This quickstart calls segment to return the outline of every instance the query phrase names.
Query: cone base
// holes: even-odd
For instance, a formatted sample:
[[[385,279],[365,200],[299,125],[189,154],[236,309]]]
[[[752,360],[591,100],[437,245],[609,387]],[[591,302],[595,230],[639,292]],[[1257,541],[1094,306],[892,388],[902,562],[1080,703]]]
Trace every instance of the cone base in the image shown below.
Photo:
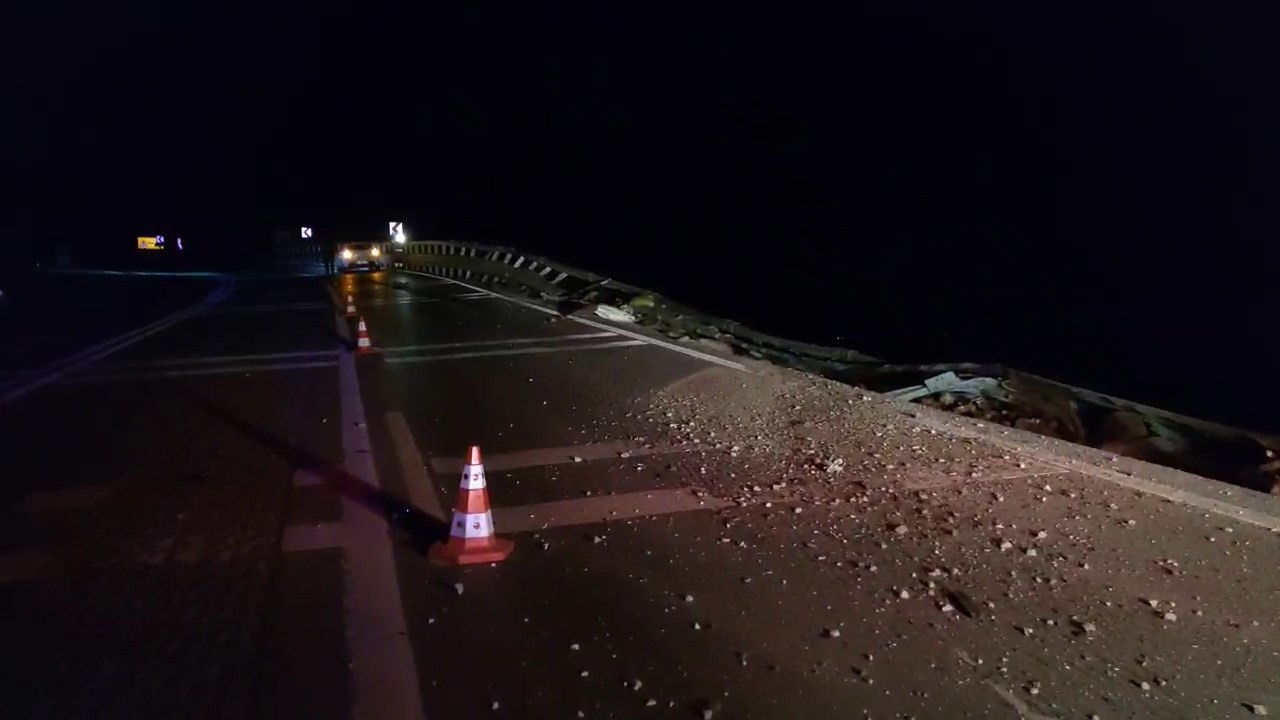
[[[479,543],[450,538],[449,542],[432,545],[428,551],[428,558],[434,565],[461,565],[495,563],[506,559],[514,551],[514,542],[506,538],[494,537]]]
[[[370,346],[368,347],[361,347],[357,348],[356,353],[363,355],[375,354],[379,354],[381,352],[377,348]]]
[[[353,310],[348,310],[345,314],[345,316],[349,318],[356,317],[357,317],[357,312]]]

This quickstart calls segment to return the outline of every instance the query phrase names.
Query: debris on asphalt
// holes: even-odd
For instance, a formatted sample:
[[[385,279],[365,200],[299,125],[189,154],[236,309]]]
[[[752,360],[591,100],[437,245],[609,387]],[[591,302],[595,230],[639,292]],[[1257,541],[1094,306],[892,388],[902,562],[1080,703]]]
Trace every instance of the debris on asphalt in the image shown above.
[[[1073,618],[1072,621],[1072,625],[1077,629],[1080,634],[1087,635],[1093,635],[1097,630],[1096,624],[1090,621]]]
[[[600,304],[595,307],[594,314],[604,319],[615,322],[619,322],[632,323],[636,322],[636,315],[629,309]]]
[[[463,583],[459,582],[455,582],[453,587],[457,595],[462,595],[465,589]]]
[[[1268,716],[1268,710],[1265,705],[1246,702],[1242,705],[1253,714],[1257,716]]]
[[[833,628],[829,628],[823,630],[822,636],[826,638],[831,639],[839,638],[841,635],[839,629]]]
[[[944,590],[944,595],[950,602],[963,615],[969,618],[977,618],[980,613],[980,606],[974,600],[961,590],[951,589]]]

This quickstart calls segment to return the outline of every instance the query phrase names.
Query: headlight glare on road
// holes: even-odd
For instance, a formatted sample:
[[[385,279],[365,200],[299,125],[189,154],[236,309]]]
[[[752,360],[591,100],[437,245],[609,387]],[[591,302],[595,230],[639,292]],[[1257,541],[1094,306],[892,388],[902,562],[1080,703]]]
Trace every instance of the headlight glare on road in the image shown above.
[[[343,250],[341,255],[344,260],[350,260],[354,257],[354,253],[348,248]]]
[[[381,253],[379,248],[375,247],[371,249],[371,255],[374,257],[379,257]]]

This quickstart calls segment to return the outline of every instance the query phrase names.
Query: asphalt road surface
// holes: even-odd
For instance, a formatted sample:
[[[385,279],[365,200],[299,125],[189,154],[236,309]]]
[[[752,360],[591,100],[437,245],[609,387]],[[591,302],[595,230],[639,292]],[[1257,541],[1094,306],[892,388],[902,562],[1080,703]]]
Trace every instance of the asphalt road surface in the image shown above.
[[[217,284],[214,278],[177,277],[165,275],[143,275],[129,276],[44,272],[32,270],[9,274],[0,279],[0,330],[4,339],[0,346],[0,380],[17,376],[26,371],[43,367],[51,361],[148,324],[179,308],[186,307],[212,292]]]
[[[1064,718],[1249,717],[1280,704],[1277,550],[1280,511],[1271,498],[1036,441],[721,354],[716,348],[676,344],[587,316],[568,318],[464,284],[414,274],[344,275],[331,284],[314,277],[198,280],[153,306],[171,313],[227,286],[215,304],[0,406],[6,461],[0,545],[0,706],[14,718],[826,718]],[[424,551],[445,534],[468,446],[483,450],[496,529],[517,543],[505,563],[461,569],[432,566]],[[353,354],[355,320],[342,313],[350,294],[379,353]],[[74,295],[89,318],[104,301],[95,288]],[[114,278],[138,294],[149,279]]]

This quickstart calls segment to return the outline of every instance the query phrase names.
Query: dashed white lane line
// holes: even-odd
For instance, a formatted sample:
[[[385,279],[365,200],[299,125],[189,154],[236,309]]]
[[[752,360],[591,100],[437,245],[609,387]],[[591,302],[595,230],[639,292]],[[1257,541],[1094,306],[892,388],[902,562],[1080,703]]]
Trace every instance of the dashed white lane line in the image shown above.
[[[503,454],[486,454],[484,458],[486,469],[491,473],[525,468],[599,460],[632,458],[648,455],[687,452],[701,449],[693,445],[681,447],[667,446],[647,446],[623,439],[580,445],[534,449]],[[442,474],[461,473],[464,459],[460,457],[432,458],[431,464],[433,471]]]
[[[212,313],[218,315],[245,313],[291,312],[327,309],[331,307],[329,303],[315,302],[300,302],[296,303],[284,303],[253,305],[225,306]],[[454,296],[440,297],[423,297],[369,300],[357,303],[357,307],[382,307],[386,306],[441,302],[452,300],[465,300],[486,299],[490,296],[473,293],[465,293]]]
[[[519,506],[497,507],[492,509],[494,526],[499,533],[518,533],[558,527],[598,523],[700,510],[715,510],[735,506],[733,502],[707,496],[700,497],[689,490],[679,489],[659,489]]]
[[[199,302],[185,309],[169,315],[141,328],[105,341],[51,363],[44,367],[0,384],[0,405],[23,396],[43,386],[60,380],[70,374],[86,368],[104,358],[168,328],[188,318],[206,311],[225,300],[234,291],[235,281],[231,276],[192,272],[191,276],[212,277],[219,279],[219,287]],[[103,274],[129,274],[148,275],[161,273],[129,273],[104,271]]]
[[[563,335],[472,341],[467,341],[387,347],[380,348],[384,353],[389,354],[422,350],[428,350],[498,346],[549,343],[587,339],[595,339],[609,337],[618,337],[614,332],[600,332],[598,333],[586,333]]]
[[[332,368],[338,364],[338,360],[331,359],[307,362],[279,363],[268,364],[219,366],[170,370],[160,370],[153,372],[85,375],[68,380],[65,384],[91,384],[134,380],[234,374],[249,374],[321,368]]]
[[[428,472],[413,435],[403,414],[397,410],[386,414],[387,427],[398,459],[410,502],[413,506],[442,521],[448,521],[437,486]]]
[[[188,365],[239,363],[251,362],[258,363],[271,360],[287,360],[299,358],[324,357],[335,357],[339,352],[335,349],[253,354],[210,356],[190,356],[124,363],[115,363],[103,366],[102,371],[109,371],[123,369],[155,368]]]
[[[95,383],[159,377],[179,377],[336,367],[338,350],[316,350],[275,353],[213,356],[193,356],[106,366],[98,373],[80,376],[70,381],[76,383]],[[379,348],[386,355],[445,349],[529,345],[541,343],[547,344],[618,336],[612,332],[599,332],[507,339],[426,344]],[[477,352],[404,358],[392,362],[413,362],[492,355],[535,353],[554,351],[546,349],[528,349],[524,350]],[[564,345],[563,350],[629,346],[639,344],[631,341],[622,341],[612,344],[592,345],[586,344]],[[150,370],[145,372],[111,372],[116,370]],[[269,362],[293,360],[296,362]]]
[[[354,691],[354,702],[351,715],[355,720],[380,720],[388,718],[420,720],[424,717],[415,659],[408,637],[389,530],[384,519],[352,498],[344,497],[342,501],[343,537],[345,541],[344,592],[345,621]],[[345,352],[339,359],[340,400],[345,472],[376,489],[379,485],[373,459],[354,356]],[[334,316],[340,333],[345,329],[346,321],[339,315]]]
[[[567,345],[548,347],[536,347],[466,352],[404,357],[387,357],[385,362],[389,364],[397,364],[416,363],[484,357],[529,355],[607,349],[639,346],[645,344],[639,341],[629,340],[604,343]]]
[[[745,365],[737,362],[654,338],[622,328],[575,316],[564,316],[572,321],[632,338],[640,342],[657,346],[695,358],[740,371],[748,371]],[[450,283],[469,288],[477,292],[482,293],[546,314],[560,316],[555,311],[528,301],[500,294],[472,284],[449,278],[442,278],[418,271],[400,270],[401,272],[444,280]]]
[[[622,335],[633,338],[639,341],[677,352],[695,358],[740,371],[747,372],[747,367],[737,362],[654,338],[622,328],[609,325],[586,318],[570,316],[569,319],[580,324],[603,329],[607,329]]]

